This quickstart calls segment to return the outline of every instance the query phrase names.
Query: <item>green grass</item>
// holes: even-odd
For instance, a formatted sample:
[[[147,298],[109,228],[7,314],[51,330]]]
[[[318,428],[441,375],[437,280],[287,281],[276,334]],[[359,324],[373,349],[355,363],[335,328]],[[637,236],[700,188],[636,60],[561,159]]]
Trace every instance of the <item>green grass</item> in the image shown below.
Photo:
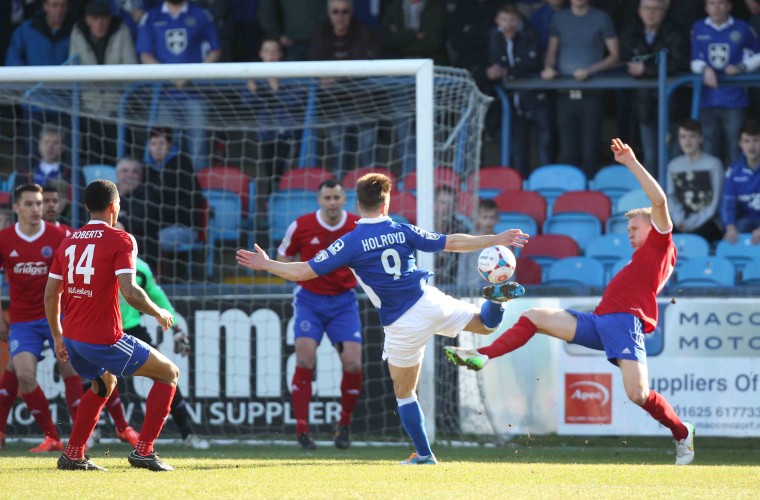
[[[672,446],[667,438],[588,438],[542,437],[517,439],[502,447],[458,447],[436,446],[435,451],[441,463],[437,466],[403,467],[396,464],[411,452],[405,446],[353,447],[344,452],[325,445],[308,454],[291,446],[217,446],[206,452],[190,451],[174,446],[159,447],[162,456],[177,469],[174,473],[159,474],[130,468],[126,460],[129,449],[126,445],[100,445],[90,453],[96,463],[110,469],[105,473],[56,471],[55,466],[58,455],[29,456],[26,443],[8,444],[0,454],[0,496],[7,498],[318,498],[430,498],[582,497],[758,498],[760,494],[760,447],[757,440],[698,439],[696,462],[689,467],[675,467]]]

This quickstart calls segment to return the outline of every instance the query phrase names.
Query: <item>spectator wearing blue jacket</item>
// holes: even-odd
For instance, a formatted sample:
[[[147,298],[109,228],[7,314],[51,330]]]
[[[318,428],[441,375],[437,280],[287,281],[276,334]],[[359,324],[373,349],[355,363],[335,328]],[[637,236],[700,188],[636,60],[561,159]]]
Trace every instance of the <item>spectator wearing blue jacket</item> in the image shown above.
[[[703,75],[704,87],[701,96],[700,118],[705,136],[704,151],[728,163],[734,162],[739,157],[739,149],[737,139],[746,115],[746,108],[749,102],[748,94],[745,88],[730,85],[718,86],[718,76],[731,76],[755,70],[760,66],[760,40],[747,23],[730,16],[731,4],[729,0],[705,0],[705,7],[708,17],[695,23],[692,29],[691,42],[691,69],[693,73]]]
[[[726,229],[724,239],[732,243],[736,242],[740,233],[752,233],[751,240],[753,244],[760,244],[760,124],[753,120],[748,120],[741,129],[739,144],[742,154],[729,168],[726,174],[722,199],[721,216]]]
[[[6,66],[38,66],[63,64],[68,59],[70,36],[74,24],[73,17],[68,15],[69,7],[68,0],[44,0],[42,7],[42,11],[21,24],[14,32],[5,59]]]

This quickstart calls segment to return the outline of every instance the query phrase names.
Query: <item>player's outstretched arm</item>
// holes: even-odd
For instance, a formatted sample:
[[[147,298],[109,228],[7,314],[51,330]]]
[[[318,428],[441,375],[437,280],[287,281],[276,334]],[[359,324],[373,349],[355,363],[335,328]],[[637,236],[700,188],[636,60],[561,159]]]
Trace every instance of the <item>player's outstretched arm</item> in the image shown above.
[[[123,273],[118,275],[118,279],[121,293],[129,304],[140,312],[153,316],[158,322],[164,331],[171,327],[174,321],[173,314],[169,311],[160,307],[153,302],[144,290],[137,285],[134,273]]]
[[[478,250],[495,245],[499,245],[519,247],[523,247],[529,236],[520,229],[510,229],[495,235],[479,235],[477,236],[459,233],[446,235],[446,244],[444,250],[451,252],[469,252]]]
[[[256,270],[262,270],[266,271],[290,281],[304,281],[319,277],[307,262],[280,262],[271,260],[265,251],[255,243],[253,252],[243,249],[238,250],[236,256],[237,262],[242,266]]]
[[[669,214],[666,194],[658,183],[636,158],[634,153],[630,146],[622,142],[619,138],[612,139],[611,149],[615,156],[615,160],[624,165],[634,174],[650,201],[652,210],[652,220],[661,231],[667,231],[671,229],[673,225]]]
[[[60,297],[63,290],[63,284],[62,280],[48,276],[48,280],[45,290],[44,300],[46,316],[54,343],[53,349],[58,359],[62,361],[68,360],[68,353],[63,343],[62,332],[62,326],[60,320],[61,307],[60,304]]]

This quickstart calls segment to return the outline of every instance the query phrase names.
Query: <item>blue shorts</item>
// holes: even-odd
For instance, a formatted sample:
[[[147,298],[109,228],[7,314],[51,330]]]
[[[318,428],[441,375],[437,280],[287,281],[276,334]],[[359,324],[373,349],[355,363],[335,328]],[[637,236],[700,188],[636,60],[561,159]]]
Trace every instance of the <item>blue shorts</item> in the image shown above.
[[[119,377],[131,375],[147,362],[151,350],[150,346],[144,342],[126,334],[115,343],[110,345],[94,344],[81,342],[64,337],[64,344],[67,349],[71,363],[76,372],[83,377],[92,380],[100,376],[107,371],[112,374]]]
[[[646,353],[644,343],[644,334],[641,319],[629,313],[616,313],[601,315],[597,315],[591,312],[583,312],[567,309],[567,311],[577,317],[577,325],[574,339],[570,343],[581,345],[596,350],[604,350],[610,363],[617,365],[617,359],[634,360],[646,365]]]
[[[346,341],[362,343],[362,330],[355,290],[350,290],[342,294],[331,296],[324,296],[301,289],[296,292],[293,303],[294,311],[294,338],[306,337],[312,338],[319,344],[325,332],[333,345]]]
[[[10,325],[9,342],[10,340],[10,353],[12,357],[22,352],[29,352],[36,356],[39,361],[43,360],[42,351],[46,348],[45,343],[47,341],[52,351],[53,340],[47,319],[34,320],[34,321],[14,323]]]

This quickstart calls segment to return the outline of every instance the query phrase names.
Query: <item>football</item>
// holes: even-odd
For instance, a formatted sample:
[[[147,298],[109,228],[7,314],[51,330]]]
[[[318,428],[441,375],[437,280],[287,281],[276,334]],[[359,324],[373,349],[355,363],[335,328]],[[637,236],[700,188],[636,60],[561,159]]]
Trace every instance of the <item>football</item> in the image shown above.
[[[490,283],[496,284],[505,282],[510,279],[514,272],[516,267],[516,260],[514,254],[506,247],[501,245],[497,245],[483,249],[480,254],[478,260],[478,272],[484,279]]]

